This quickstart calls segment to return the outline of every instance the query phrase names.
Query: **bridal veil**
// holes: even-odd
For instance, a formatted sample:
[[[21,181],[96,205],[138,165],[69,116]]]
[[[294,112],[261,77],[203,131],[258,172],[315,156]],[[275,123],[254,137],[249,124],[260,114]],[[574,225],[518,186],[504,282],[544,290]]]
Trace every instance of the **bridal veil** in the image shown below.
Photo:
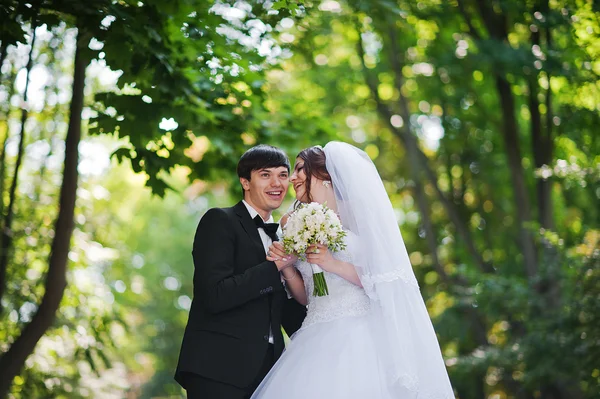
[[[437,338],[418,286],[397,222],[394,210],[375,166],[366,153],[356,147],[340,142],[330,142],[324,148],[327,170],[331,176],[340,217],[344,226],[359,237],[360,249],[354,263],[364,288],[370,299],[373,312],[373,328],[376,335],[376,347],[382,358],[387,380],[393,394],[402,399],[449,399],[454,397]]]

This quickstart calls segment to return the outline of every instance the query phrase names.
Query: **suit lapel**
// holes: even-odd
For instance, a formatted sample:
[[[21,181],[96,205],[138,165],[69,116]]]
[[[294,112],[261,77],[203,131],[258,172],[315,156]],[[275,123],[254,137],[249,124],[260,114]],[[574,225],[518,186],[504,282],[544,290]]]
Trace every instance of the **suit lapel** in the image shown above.
[[[239,218],[241,224],[243,228],[249,236],[254,243],[257,248],[260,252],[261,256],[265,256],[265,250],[256,225],[252,219],[244,203],[240,201],[234,207],[234,209]]]

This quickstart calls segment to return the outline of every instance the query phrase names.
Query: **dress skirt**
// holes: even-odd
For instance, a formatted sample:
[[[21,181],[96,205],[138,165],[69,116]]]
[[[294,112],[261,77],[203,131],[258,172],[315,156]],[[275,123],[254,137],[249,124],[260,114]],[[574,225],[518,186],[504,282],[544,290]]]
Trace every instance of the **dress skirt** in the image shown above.
[[[330,321],[317,323],[304,327],[294,334],[285,351],[255,392],[251,399],[393,399],[384,382],[385,373],[374,345],[373,326],[368,315],[346,317]]]

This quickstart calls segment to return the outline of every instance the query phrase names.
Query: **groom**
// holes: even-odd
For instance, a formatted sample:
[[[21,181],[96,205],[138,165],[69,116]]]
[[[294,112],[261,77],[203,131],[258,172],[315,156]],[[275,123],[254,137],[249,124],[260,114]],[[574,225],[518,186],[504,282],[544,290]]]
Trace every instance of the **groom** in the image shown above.
[[[288,189],[290,164],[284,152],[276,147],[260,145],[248,150],[239,160],[237,171],[244,193],[244,199],[231,208],[214,208],[207,211],[198,225],[193,245],[194,275],[194,295],[184,336],[175,378],[185,388],[189,399],[240,399],[249,398],[283,351],[284,344],[280,326],[283,325],[289,335],[299,328],[306,310],[292,299],[287,299],[279,271],[291,265],[292,260],[272,262],[266,260],[266,252],[276,236],[277,224],[273,223],[271,212],[280,207]]]

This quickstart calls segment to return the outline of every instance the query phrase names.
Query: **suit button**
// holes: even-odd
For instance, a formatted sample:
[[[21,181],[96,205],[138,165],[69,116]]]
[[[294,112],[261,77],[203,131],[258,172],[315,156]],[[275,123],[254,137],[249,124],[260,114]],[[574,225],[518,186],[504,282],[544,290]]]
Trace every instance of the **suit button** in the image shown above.
[[[268,335],[264,335],[264,337],[263,337],[265,341],[268,341]]]

